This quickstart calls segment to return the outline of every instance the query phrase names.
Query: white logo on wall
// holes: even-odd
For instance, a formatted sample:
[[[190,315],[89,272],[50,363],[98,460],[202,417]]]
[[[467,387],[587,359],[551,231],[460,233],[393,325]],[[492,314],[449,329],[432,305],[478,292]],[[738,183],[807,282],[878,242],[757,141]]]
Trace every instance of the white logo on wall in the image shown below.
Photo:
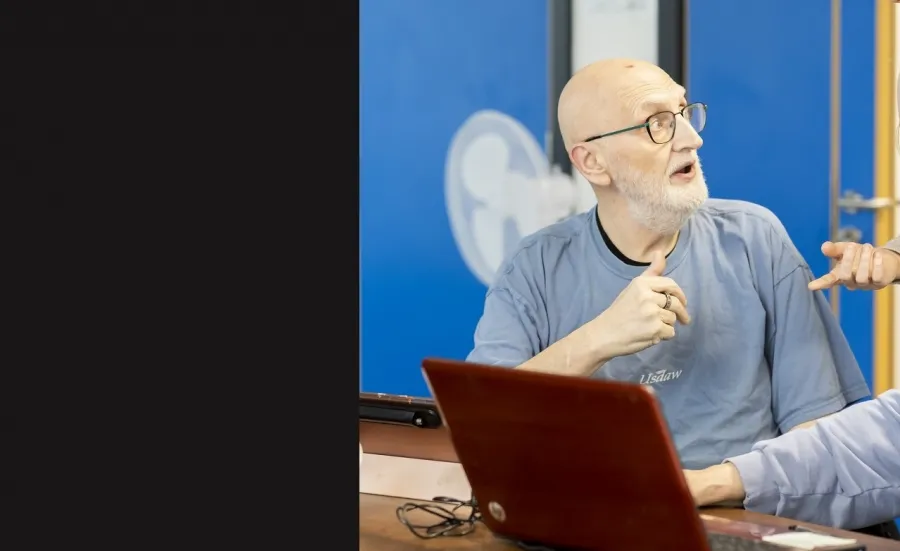
[[[566,174],[550,169],[547,159],[536,139],[519,121],[499,111],[485,110],[474,113],[462,124],[451,141],[445,169],[445,201],[452,232],[458,248],[468,268],[485,285],[489,286],[502,262],[523,237],[576,213],[588,210],[596,201],[588,184],[577,183]]]

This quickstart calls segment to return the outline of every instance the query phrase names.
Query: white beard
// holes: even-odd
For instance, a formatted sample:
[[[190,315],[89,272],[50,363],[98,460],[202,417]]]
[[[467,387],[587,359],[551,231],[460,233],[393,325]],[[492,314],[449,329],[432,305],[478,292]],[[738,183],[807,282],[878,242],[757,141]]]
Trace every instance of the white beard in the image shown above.
[[[695,166],[696,174],[691,182],[682,184],[672,184],[668,177],[655,177],[639,172],[624,164],[617,172],[614,184],[627,201],[630,213],[635,222],[660,235],[671,235],[680,230],[691,216],[708,198],[708,189],[698,160]]]

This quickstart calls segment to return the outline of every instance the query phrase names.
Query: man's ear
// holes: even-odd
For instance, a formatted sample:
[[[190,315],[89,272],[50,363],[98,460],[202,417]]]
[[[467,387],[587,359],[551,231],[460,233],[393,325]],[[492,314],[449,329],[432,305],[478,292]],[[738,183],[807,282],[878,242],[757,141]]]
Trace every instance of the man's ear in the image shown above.
[[[573,147],[569,154],[570,159],[572,163],[590,183],[600,186],[606,186],[610,184],[611,180],[605,162],[600,153],[596,148],[590,147],[584,144],[580,144]]]

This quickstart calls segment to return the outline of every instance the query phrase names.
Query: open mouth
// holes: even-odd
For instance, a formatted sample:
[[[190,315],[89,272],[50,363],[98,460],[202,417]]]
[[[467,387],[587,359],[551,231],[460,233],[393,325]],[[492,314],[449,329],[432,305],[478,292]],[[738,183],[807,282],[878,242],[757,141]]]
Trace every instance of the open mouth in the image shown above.
[[[688,176],[694,173],[694,162],[690,162],[679,167],[675,172],[673,172],[671,176]]]

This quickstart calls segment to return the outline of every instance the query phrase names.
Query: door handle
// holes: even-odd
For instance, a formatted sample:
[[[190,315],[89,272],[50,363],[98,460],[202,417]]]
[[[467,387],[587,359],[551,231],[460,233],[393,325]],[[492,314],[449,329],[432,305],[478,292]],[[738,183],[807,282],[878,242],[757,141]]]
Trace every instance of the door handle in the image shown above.
[[[836,242],[845,242],[860,243],[862,239],[862,232],[860,229],[853,226],[846,226],[839,228],[834,240]]]
[[[883,197],[865,198],[859,193],[848,189],[838,201],[838,206],[845,212],[849,214],[855,214],[862,210],[872,211],[887,208],[894,208],[900,206],[900,200]]]

